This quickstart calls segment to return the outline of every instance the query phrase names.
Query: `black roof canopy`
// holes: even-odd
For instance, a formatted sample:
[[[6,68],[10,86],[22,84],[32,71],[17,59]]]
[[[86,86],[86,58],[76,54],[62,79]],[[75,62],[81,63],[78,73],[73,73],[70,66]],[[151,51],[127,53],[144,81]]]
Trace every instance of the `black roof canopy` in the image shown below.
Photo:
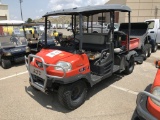
[[[79,7],[67,9],[57,10],[58,11],[47,12],[43,17],[49,16],[64,15],[78,15],[80,13],[85,14],[83,15],[92,14],[97,14],[103,12],[116,11],[127,12],[131,12],[131,9],[127,6],[119,4],[107,4],[103,5],[99,5],[91,6]]]

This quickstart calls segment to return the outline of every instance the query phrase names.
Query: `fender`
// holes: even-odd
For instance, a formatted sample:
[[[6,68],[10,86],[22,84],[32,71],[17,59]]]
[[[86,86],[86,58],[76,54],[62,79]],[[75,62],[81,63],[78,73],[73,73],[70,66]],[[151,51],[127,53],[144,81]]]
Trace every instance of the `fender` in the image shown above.
[[[126,56],[126,60],[130,60],[131,55],[132,56],[134,56],[138,53],[136,51],[132,50],[131,52],[130,50]]]
[[[90,72],[86,74],[81,74],[67,78],[60,79],[56,79],[56,78],[51,81],[54,83],[67,84],[75,82],[82,79],[85,79],[87,83],[88,82],[90,85],[91,86],[95,85],[94,84],[94,83],[91,79],[91,77]]]

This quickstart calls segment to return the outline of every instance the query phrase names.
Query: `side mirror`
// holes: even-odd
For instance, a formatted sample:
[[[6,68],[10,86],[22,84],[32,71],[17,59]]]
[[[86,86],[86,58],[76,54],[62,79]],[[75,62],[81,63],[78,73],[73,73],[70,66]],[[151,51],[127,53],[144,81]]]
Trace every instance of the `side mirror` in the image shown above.
[[[160,68],[160,60],[156,60],[155,62],[155,66],[156,68]]]

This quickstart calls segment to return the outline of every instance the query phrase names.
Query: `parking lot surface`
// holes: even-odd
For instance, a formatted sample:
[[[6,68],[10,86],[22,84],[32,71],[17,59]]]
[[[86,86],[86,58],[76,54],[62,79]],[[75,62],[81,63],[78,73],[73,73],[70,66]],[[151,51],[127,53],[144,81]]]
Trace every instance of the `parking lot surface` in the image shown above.
[[[29,77],[27,70],[24,64],[15,64],[12,68],[5,70],[0,67],[0,120],[131,120],[135,110],[136,106],[136,99],[138,92],[143,91],[148,85],[152,84],[157,70],[154,65],[154,61],[158,59],[160,54],[160,49],[156,53],[152,53],[151,57],[149,58],[140,65],[135,65],[135,69],[131,75],[116,74],[109,78],[99,83],[90,89],[89,90],[86,102],[76,110],[72,111],[67,110],[59,104],[56,92],[45,94],[35,90],[31,88],[28,81]]]

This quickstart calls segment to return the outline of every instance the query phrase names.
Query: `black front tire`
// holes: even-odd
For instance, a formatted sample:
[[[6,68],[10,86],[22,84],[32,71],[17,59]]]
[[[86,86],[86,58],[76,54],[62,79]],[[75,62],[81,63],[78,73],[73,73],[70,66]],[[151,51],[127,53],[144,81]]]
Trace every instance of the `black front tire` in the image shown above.
[[[124,72],[127,76],[128,75],[132,73],[134,69],[134,64],[135,66],[134,61],[134,57],[132,56],[129,58],[131,59],[126,61],[126,66]]]
[[[1,64],[2,68],[7,69],[11,67],[11,61],[8,59],[6,59],[2,58],[1,60]]]
[[[73,84],[62,85],[59,87],[58,94],[58,98],[60,103],[66,108],[70,110],[73,110],[77,108],[83,104],[85,102],[87,94],[87,88],[86,83],[82,81],[77,81],[79,82],[71,83]]]

